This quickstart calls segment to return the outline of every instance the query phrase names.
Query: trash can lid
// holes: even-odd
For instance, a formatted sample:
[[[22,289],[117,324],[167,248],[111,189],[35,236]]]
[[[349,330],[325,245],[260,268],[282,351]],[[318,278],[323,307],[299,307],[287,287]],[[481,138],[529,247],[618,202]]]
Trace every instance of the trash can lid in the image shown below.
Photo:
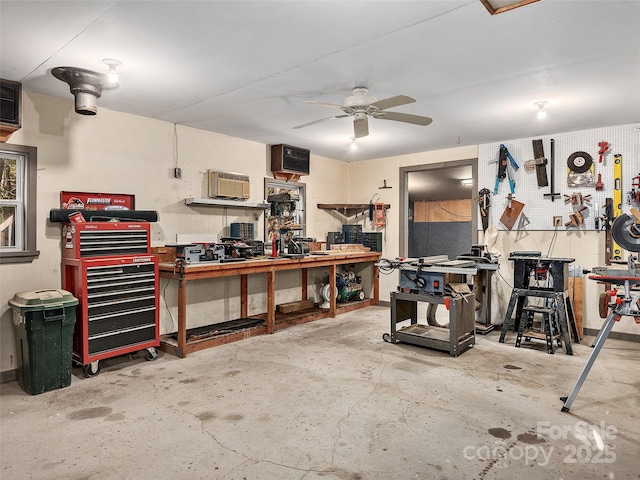
[[[78,304],[78,300],[68,291],[60,289],[42,289],[44,290],[27,291],[16,293],[13,298],[8,302],[12,307],[24,309],[35,309],[64,307]]]

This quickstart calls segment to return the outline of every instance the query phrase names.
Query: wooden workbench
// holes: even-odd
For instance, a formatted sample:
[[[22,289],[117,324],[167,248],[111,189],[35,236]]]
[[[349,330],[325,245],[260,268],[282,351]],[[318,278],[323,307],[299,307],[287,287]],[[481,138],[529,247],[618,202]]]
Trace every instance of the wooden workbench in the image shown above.
[[[280,329],[322,318],[334,317],[338,314],[379,303],[379,288],[378,269],[375,263],[382,257],[380,252],[337,252],[327,251],[320,255],[310,255],[299,258],[259,259],[228,263],[203,263],[187,265],[179,267],[172,263],[159,263],[160,277],[174,280],[178,290],[177,300],[178,308],[177,340],[168,335],[162,335],[160,349],[183,358],[189,353],[253,336],[273,333]],[[192,281],[233,276],[240,276],[240,317],[248,318],[248,275],[266,273],[267,277],[267,312],[260,315],[253,315],[249,318],[260,318],[265,320],[257,326],[236,332],[193,341],[187,341],[187,286]],[[337,265],[368,263],[372,269],[373,297],[360,301],[337,304],[335,294],[331,295],[330,308],[307,310],[298,315],[287,314],[276,320],[275,289],[275,276],[278,271],[301,270],[301,300],[307,300],[307,270],[311,268],[324,267],[328,268],[331,290],[335,293]]]

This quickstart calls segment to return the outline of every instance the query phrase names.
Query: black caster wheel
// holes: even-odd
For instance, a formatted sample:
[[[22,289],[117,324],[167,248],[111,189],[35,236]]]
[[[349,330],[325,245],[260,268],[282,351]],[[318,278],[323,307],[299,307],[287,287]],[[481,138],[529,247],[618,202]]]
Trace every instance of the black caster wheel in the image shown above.
[[[89,378],[98,375],[100,372],[100,368],[99,363],[100,362],[96,361],[83,366],[84,373],[86,378]]]
[[[145,355],[145,359],[148,361],[152,361],[157,359],[159,357],[155,348],[149,348],[148,350],[147,348]]]
[[[391,343],[391,335],[388,333],[384,333],[382,337],[383,340],[388,343]]]

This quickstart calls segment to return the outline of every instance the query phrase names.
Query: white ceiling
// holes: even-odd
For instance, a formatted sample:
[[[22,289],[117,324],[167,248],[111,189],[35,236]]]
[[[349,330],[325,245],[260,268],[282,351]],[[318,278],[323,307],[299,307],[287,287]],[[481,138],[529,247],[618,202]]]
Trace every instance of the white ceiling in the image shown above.
[[[103,92],[97,107],[125,112],[269,144],[285,143],[310,149],[313,154],[349,161],[383,157],[640,121],[640,1],[545,0],[492,17],[479,0],[365,1],[10,1],[0,0],[0,73],[2,78],[22,82],[24,90],[72,100],[68,86],[50,74],[57,66],[74,66],[107,73],[102,58],[121,60],[119,88]],[[310,100],[341,104],[355,86],[366,86],[378,100],[404,93],[418,101],[391,110],[432,117],[434,122],[426,127],[370,118],[370,135],[358,141],[358,151],[351,150],[352,118],[329,120],[296,130],[293,126],[342,113],[327,107],[303,103]],[[548,119],[537,121],[535,101],[547,100]]]

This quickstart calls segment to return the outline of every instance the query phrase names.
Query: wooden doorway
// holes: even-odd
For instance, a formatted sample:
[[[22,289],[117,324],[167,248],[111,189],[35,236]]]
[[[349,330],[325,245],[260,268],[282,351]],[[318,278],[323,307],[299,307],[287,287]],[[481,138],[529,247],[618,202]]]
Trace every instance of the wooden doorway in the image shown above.
[[[461,161],[406,167],[400,168],[401,204],[400,245],[400,256],[409,257],[421,257],[435,255],[447,255],[452,259],[471,251],[471,245],[477,243],[477,219],[474,200],[476,194],[477,158]]]

